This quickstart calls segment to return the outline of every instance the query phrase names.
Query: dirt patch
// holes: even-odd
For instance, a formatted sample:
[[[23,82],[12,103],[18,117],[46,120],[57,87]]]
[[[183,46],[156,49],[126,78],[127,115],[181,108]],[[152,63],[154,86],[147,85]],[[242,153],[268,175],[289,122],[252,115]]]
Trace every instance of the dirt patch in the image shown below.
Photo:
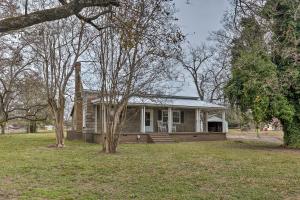
[[[10,191],[6,191],[2,189],[0,189],[0,200],[8,200],[6,199],[13,200],[17,200],[19,195],[19,193],[15,190]]]

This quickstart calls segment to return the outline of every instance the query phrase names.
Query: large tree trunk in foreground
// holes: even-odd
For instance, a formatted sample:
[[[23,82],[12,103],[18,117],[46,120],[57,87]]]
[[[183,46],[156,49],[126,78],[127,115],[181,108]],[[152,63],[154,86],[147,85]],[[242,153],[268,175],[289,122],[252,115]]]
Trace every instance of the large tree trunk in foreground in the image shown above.
[[[114,116],[110,119],[112,121],[108,122],[104,122],[107,123],[107,133],[103,134],[105,135],[103,139],[104,139],[103,146],[103,152],[108,153],[115,153],[117,152],[117,148],[119,141],[119,137],[121,125],[120,120],[121,111],[122,111],[124,106],[120,106],[117,110]]]
[[[64,146],[64,112],[65,102],[65,98],[62,94],[62,96],[60,96],[58,101],[56,100],[50,99],[49,102],[50,107],[54,117],[55,123],[56,144],[56,147],[59,148],[63,148]]]
[[[108,153],[116,153],[117,151],[118,142],[119,142],[118,140],[119,136],[115,134],[110,133],[105,135],[107,136],[103,139],[105,140],[103,144],[103,152]]]

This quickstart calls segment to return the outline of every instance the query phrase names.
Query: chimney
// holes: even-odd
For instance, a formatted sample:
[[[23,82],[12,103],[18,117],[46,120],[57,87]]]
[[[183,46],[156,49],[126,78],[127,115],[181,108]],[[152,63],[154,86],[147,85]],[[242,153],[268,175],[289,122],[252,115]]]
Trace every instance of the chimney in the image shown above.
[[[75,106],[74,104],[75,124],[75,131],[80,134],[82,133],[83,127],[83,103],[82,92],[81,73],[81,64],[80,62],[76,62],[75,65],[75,96],[74,100]]]

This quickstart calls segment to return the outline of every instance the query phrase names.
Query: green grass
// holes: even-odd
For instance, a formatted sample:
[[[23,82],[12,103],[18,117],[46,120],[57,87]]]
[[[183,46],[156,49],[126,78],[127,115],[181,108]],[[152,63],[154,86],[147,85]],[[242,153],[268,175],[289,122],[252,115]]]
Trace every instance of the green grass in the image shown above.
[[[25,135],[0,136],[0,199],[145,199],[255,199],[300,199],[300,152],[295,150],[284,150],[275,145],[262,143],[220,142],[179,143],[173,144],[144,144],[120,145],[119,153],[115,155],[106,155],[100,152],[101,146],[94,144],[86,144],[82,142],[66,142],[66,149],[60,150],[46,147],[54,142],[54,134],[31,134]]]

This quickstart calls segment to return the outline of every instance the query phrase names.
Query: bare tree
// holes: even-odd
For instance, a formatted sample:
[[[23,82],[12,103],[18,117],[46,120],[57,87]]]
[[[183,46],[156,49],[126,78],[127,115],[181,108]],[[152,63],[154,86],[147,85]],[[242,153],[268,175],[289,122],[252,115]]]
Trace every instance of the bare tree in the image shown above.
[[[29,91],[35,83],[34,84],[30,84],[26,81],[28,76],[34,77],[35,75],[30,67],[30,66],[33,61],[31,57],[26,56],[26,50],[27,46],[19,42],[19,41],[16,35],[15,37],[1,38],[0,51],[0,117],[0,121],[1,131],[3,135],[5,132],[5,126],[8,121],[21,118],[28,120],[41,120],[45,118],[40,115],[40,112],[46,107],[45,102],[41,101],[35,101],[33,96],[31,92]],[[27,94],[27,98],[25,101],[24,95]]]
[[[200,99],[203,100],[206,98],[207,87],[209,80],[210,71],[207,66],[208,60],[213,57],[213,52],[208,47],[203,44],[202,45],[195,48],[194,48],[190,46],[189,48],[190,50],[188,54],[183,53],[179,56],[177,58],[185,70],[187,70],[191,76],[197,90]]]
[[[182,35],[173,23],[173,8],[170,2],[162,0],[143,0],[139,1],[131,0],[123,0],[119,8],[116,8],[114,14],[109,16],[105,19],[114,26],[102,31],[95,45],[93,46],[92,57],[97,59],[96,69],[99,74],[99,81],[101,105],[106,107],[106,111],[108,115],[105,122],[107,129],[102,131],[104,138],[103,151],[107,153],[115,153],[119,140],[119,133],[121,132],[129,99],[136,95],[142,96],[146,96],[150,93],[158,93],[167,79],[172,77],[170,65],[168,65],[168,59],[173,57],[177,50],[182,39]]]
[[[194,48],[190,46],[189,49],[190,49],[188,53],[183,53],[179,56],[177,56],[177,59],[183,67],[190,75],[195,86],[199,97],[201,100],[205,100],[211,102],[219,102],[224,100],[224,96],[223,89],[228,79],[229,73],[229,65],[227,57],[223,54],[219,54],[219,50],[212,48],[207,47],[204,43],[202,45]]]
[[[50,113],[47,101],[47,97],[45,87],[42,87],[44,83],[41,75],[35,71],[31,71],[31,73],[25,73],[23,78],[22,79],[22,83],[19,88],[20,92],[19,97],[18,97],[22,103],[24,108],[30,107],[33,105],[40,105],[35,109],[31,109],[27,110],[27,116],[26,120],[28,123],[27,133],[36,133],[37,131],[37,123],[40,122],[44,122],[49,119],[50,121],[52,118],[51,113]]]
[[[100,16],[110,11],[93,13],[91,16],[85,17],[80,14],[83,9],[92,7],[103,8],[108,8],[112,6],[119,6],[118,0],[64,0],[42,1],[36,1],[30,2],[27,0],[23,4],[19,1],[4,0],[0,2],[0,32],[7,32],[24,28],[34,25],[42,23],[66,18],[75,15],[80,18],[80,19],[92,24],[92,21],[96,19]]]
[[[33,52],[37,53],[37,59],[36,66],[42,75],[47,98],[47,101],[53,115],[55,124],[56,140],[56,147],[60,148],[64,147],[64,117],[66,94],[69,80],[73,73],[76,63],[79,58],[85,51],[88,48],[90,40],[83,35],[87,30],[86,29],[84,23],[80,23],[76,18],[72,18],[68,19],[62,20],[53,23],[49,23],[41,25],[28,34],[27,38],[24,38],[31,46]]]

